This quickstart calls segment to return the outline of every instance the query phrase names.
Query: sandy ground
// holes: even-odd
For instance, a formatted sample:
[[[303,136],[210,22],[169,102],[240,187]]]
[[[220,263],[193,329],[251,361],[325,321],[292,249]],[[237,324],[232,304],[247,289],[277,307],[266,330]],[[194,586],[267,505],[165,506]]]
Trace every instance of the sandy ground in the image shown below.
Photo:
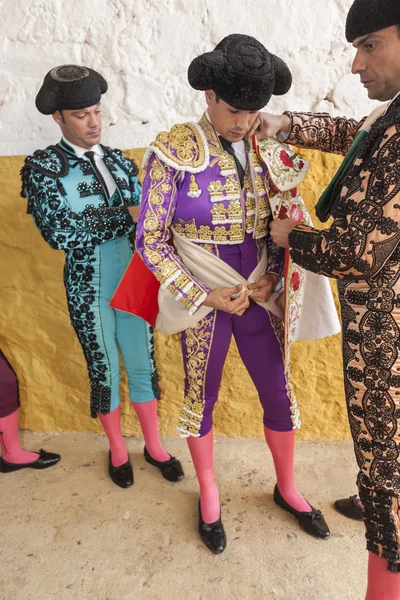
[[[144,461],[142,440],[128,437],[128,446],[135,473],[135,485],[126,491],[112,484],[107,473],[107,445],[105,437],[88,434],[37,434],[22,432],[22,438],[26,449],[44,448],[62,454],[62,461],[56,467],[42,471],[28,470],[0,476],[0,600],[229,600],[364,600],[367,556],[362,523],[345,519],[332,509],[332,500],[354,493],[356,468],[350,442],[333,443],[301,442],[297,444],[296,467],[298,486],[310,502],[322,510],[332,531],[329,541],[316,540],[302,532],[294,519],[272,502],[274,477],[271,458],[262,440],[217,439],[215,445],[216,470],[220,488],[224,523],[228,538],[228,548],[222,555],[214,556],[204,547],[197,534],[197,486],[185,442],[177,438],[165,438],[165,448],[182,461],[187,476],[181,484],[172,484],[164,480],[156,469]]]

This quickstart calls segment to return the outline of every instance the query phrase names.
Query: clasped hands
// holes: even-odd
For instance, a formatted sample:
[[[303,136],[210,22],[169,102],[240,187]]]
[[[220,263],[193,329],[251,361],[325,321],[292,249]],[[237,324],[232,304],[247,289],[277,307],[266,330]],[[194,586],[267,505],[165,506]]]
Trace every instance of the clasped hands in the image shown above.
[[[266,274],[261,276],[257,282],[248,285],[246,289],[242,284],[231,288],[216,288],[209,293],[203,305],[235,315],[242,316],[250,304],[250,300],[261,302],[265,302],[269,300],[278,282],[278,276],[274,274]]]

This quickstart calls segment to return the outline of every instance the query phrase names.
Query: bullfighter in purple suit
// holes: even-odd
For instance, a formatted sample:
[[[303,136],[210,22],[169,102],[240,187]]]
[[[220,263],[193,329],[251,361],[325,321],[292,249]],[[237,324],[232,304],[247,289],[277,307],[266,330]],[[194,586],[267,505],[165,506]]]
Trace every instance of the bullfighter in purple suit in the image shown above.
[[[283,323],[274,313],[272,300],[280,283],[285,255],[271,240],[268,231],[271,214],[268,197],[270,190],[266,166],[258,158],[246,137],[261,108],[267,104],[272,94],[285,94],[291,86],[291,74],[285,63],[252,37],[234,34],[223,39],[213,51],[197,57],[190,65],[188,74],[190,86],[204,91],[208,109],[199,122],[176,125],[170,131],[159,134],[146,153],[141,215],[138,226],[137,249],[145,263],[157,278],[169,298],[176,297],[171,306],[181,309],[179,319],[185,325],[181,336],[185,375],[185,393],[177,430],[187,440],[200,485],[199,534],[211,552],[220,553],[226,548],[226,537],[222,523],[218,491],[214,479],[212,413],[218,394],[224,364],[233,333],[243,361],[255,385],[263,408],[265,437],[273,456],[277,478],[274,494],[275,502],[293,514],[307,533],[322,538],[329,538],[329,530],[320,511],[316,511],[296,490],[293,471],[294,429],[298,424],[298,414],[284,372],[282,352]],[[213,285],[210,278],[213,264],[224,282],[232,275],[252,283],[246,286]],[[168,310],[168,318],[174,319],[173,310]],[[174,246],[169,243],[173,236]]]

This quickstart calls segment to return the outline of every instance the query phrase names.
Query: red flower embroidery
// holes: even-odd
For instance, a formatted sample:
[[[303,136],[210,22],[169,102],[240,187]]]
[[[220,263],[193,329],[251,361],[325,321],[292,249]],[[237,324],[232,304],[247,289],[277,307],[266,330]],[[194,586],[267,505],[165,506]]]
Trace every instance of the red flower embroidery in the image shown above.
[[[294,198],[298,197],[297,196],[297,188],[293,188],[290,193],[291,193],[291,197]]]
[[[281,150],[280,155],[280,159],[284,166],[291,168],[295,167],[294,166],[294,164],[288,153],[283,150]]]
[[[290,207],[289,218],[291,219],[299,222],[303,220],[304,216],[304,214],[298,204],[294,204]]]
[[[281,206],[280,209],[278,216],[278,219],[283,219],[287,218],[287,207],[283,206]]]
[[[298,167],[300,170],[303,169],[304,166],[304,162],[301,160],[299,163]]]
[[[299,289],[300,285],[300,274],[296,271],[292,273],[292,274],[290,282],[290,286],[292,287],[295,292]]]

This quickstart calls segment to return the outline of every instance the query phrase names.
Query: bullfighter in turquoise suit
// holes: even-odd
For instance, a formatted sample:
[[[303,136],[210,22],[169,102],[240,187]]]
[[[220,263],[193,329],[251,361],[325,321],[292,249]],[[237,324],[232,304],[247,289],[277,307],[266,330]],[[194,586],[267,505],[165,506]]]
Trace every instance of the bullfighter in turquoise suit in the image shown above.
[[[28,199],[28,210],[45,241],[53,248],[65,252],[64,280],[71,322],[81,344],[86,361],[90,380],[90,410],[93,417],[99,416],[110,443],[109,474],[116,485],[127,487],[133,484],[133,473],[120,427],[119,364],[118,348],[122,355],[128,379],[129,395],[138,416],[146,444],[144,451],[146,460],[158,468],[166,479],[179,482],[183,477],[182,465],[162,448],[158,433],[157,403],[160,393],[155,362],[152,330],[141,318],[112,309],[108,304],[131,258],[134,247],[135,223],[138,217],[141,192],[136,164],[117,150],[101,145],[101,96],[107,89],[107,83],[101,75],[92,69],[75,65],[63,65],[50,70],[36,98],[36,105],[41,114],[52,115],[63,134],[60,142],[38,151],[27,158],[22,169],[22,195]]]

